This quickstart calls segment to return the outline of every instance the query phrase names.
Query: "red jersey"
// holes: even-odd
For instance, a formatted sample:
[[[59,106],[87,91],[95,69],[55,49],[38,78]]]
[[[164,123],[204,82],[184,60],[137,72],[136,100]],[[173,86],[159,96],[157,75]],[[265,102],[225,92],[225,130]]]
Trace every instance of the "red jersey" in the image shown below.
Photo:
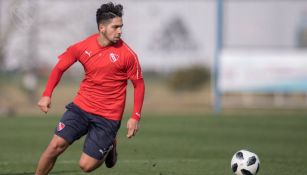
[[[112,120],[121,120],[125,105],[127,80],[137,80],[142,79],[142,75],[140,65],[136,54],[129,48],[125,42],[121,40],[116,43],[115,44],[103,47],[98,43],[99,34],[94,34],[86,39],[69,47],[64,53],[59,56],[59,61],[54,69],[52,74],[56,74],[56,69],[60,70],[60,75],[51,75],[48,81],[45,92],[42,94],[45,96],[51,96],[52,92],[58,81],[58,80],[54,83],[50,83],[51,79],[61,77],[61,72],[63,72],[78,60],[83,65],[85,72],[85,76],[80,86],[80,88],[73,102],[82,109],[87,112],[99,115]],[[136,111],[138,116],[140,111]]]

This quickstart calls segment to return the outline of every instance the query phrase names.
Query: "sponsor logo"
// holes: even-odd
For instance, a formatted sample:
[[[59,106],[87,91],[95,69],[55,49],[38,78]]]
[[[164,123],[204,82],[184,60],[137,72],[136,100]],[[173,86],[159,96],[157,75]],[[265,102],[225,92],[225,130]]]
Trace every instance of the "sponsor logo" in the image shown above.
[[[117,61],[119,57],[118,55],[114,53],[110,53],[109,57],[111,62],[113,62],[113,63]]]
[[[57,127],[57,131],[60,131],[64,129],[65,128],[65,124],[61,122],[60,121]]]
[[[140,116],[140,115],[138,112],[134,114],[137,115],[139,118]]]

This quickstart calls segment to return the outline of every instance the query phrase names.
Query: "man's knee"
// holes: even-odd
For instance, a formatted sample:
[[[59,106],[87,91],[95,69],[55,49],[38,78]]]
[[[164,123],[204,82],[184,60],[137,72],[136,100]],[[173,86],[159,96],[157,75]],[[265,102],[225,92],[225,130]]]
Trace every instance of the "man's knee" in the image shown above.
[[[56,156],[62,153],[69,145],[69,143],[62,138],[58,136],[54,136],[54,137],[50,143],[47,149],[50,156]]]
[[[80,167],[82,171],[86,172],[87,173],[91,172],[96,169],[102,165],[103,161],[100,161],[90,157],[84,154],[83,154],[80,159],[79,164]]]
[[[65,150],[66,147],[62,144],[53,143],[49,145],[49,149],[50,153],[57,155],[61,153]]]
[[[98,168],[101,164],[102,163],[96,164],[91,164],[84,161],[80,161],[79,165],[82,171],[88,173],[89,173]]]
[[[79,164],[80,167],[83,172],[88,173],[92,172],[95,168],[93,168],[93,167],[86,164]]]

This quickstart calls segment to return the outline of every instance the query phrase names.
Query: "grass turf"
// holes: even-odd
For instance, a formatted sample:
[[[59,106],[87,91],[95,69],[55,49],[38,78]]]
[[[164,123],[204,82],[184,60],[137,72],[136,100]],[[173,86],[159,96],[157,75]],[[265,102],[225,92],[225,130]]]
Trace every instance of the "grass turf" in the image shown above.
[[[141,129],[137,136],[130,140],[125,138],[126,130],[125,126],[126,120],[123,121],[119,134],[119,160],[115,168],[109,170],[103,166],[90,174],[119,175],[223,175],[231,175],[230,162],[232,155],[240,149],[248,149],[258,154],[261,164],[259,175],[269,174],[274,175],[307,174],[307,112],[257,113],[246,113],[231,113],[215,116],[208,114],[193,116],[144,116],[141,122]],[[0,175],[28,175],[33,174],[40,155],[47,145],[52,135],[59,118],[51,116],[47,117],[34,117],[0,118]],[[78,160],[82,150],[83,138],[73,144],[58,160],[51,174],[68,175],[76,175],[83,174],[78,167]]]

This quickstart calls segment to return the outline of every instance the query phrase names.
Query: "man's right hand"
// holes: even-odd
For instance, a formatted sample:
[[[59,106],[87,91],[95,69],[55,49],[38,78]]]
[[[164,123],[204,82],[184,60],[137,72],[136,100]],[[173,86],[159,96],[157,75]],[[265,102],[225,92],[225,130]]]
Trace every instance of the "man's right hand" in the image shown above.
[[[50,107],[51,103],[51,98],[47,96],[43,96],[38,102],[37,104],[40,109],[45,113],[47,113]]]

